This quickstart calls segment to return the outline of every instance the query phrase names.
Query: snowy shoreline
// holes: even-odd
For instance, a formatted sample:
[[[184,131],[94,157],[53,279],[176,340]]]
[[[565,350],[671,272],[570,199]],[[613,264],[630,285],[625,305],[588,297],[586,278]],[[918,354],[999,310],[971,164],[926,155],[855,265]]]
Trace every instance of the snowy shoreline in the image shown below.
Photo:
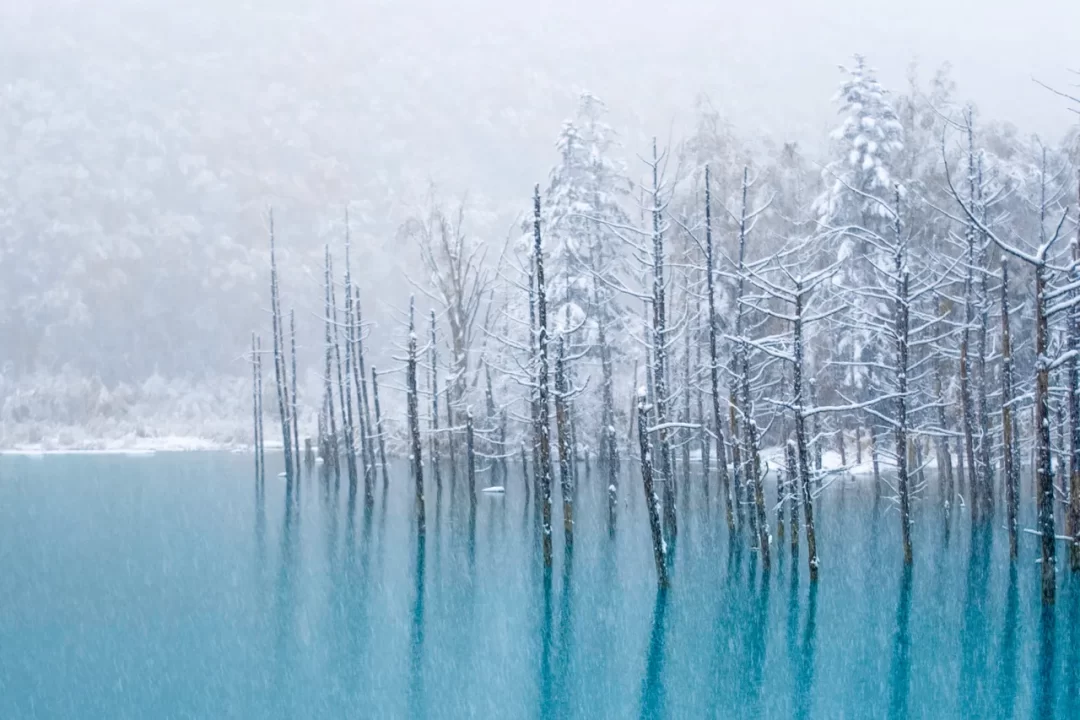
[[[70,445],[48,442],[31,444],[26,443],[0,448],[0,455],[9,456],[27,456],[32,457],[48,455],[98,454],[105,455],[151,455],[161,452],[251,452],[251,445],[217,441],[194,436],[164,436],[160,437],[129,437],[110,439],[94,439]],[[267,443],[268,449],[272,449],[271,443]]]

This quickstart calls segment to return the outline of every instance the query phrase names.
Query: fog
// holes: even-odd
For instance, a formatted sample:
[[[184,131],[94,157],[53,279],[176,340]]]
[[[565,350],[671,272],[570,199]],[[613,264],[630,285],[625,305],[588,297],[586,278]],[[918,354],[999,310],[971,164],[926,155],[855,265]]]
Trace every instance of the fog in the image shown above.
[[[1066,91],[1076,79],[1075,27],[1080,26],[1080,3],[951,2],[861,3],[847,1],[724,3],[554,0],[529,4],[489,0],[361,2],[221,2],[6,0],[0,13],[0,149],[0,356],[5,394],[64,375],[112,386],[154,378],[196,384],[247,373],[241,357],[252,329],[266,324],[268,208],[273,207],[283,262],[284,289],[300,312],[302,366],[317,358],[317,307],[323,242],[341,242],[344,208],[349,207],[360,290],[376,324],[399,324],[407,293],[403,276],[416,268],[413,249],[402,243],[397,229],[423,202],[432,183],[448,198],[469,194],[470,232],[495,245],[503,241],[527,205],[533,182],[544,182],[557,158],[554,141],[584,89],[604,99],[632,176],[653,135],[673,148],[696,126],[701,98],[706,98],[750,149],[796,141],[812,159],[824,153],[838,109],[831,100],[853,53],[865,53],[886,88],[905,93],[912,62],[925,82],[944,61],[951,63],[958,102],[975,102],[982,117],[1057,141],[1076,123],[1066,101],[1033,83],[1033,77]]]

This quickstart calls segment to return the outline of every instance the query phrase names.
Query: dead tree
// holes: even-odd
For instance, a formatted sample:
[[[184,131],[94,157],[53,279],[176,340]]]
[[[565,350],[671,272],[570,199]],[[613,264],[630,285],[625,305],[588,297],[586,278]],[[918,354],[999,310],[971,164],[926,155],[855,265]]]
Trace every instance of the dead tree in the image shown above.
[[[664,272],[665,261],[664,250],[664,205],[661,200],[660,169],[661,159],[657,152],[656,141],[654,137],[652,160],[649,164],[652,176],[651,200],[652,232],[652,304],[653,316],[652,339],[652,379],[655,390],[654,401],[658,430],[658,442],[660,450],[660,475],[664,490],[663,501],[665,528],[672,538],[677,537],[676,494],[672,465],[667,409],[668,392],[667,369],[668,340]]]
[[[467,386],[471,379],[469,362],[480,309],[491,283],[491,274],[485,264],[487,245],[466,235],[466,204],[464,200],[451,212],[441,206],[433,192],[427,211],[408,220],[402,228],[402,233],[416,244],[428,277],[426,282],[417,284],[418,289],[442,306],[449,331],[448,339],[450,350],[448,386],[448,426],[455,427],[455,415],[463,407]]]
[[[1050,303],[1055,296],[1050,287],[1052,268],[1050,252],[1059,240],[1068,217],[1068,209],[1063,211],[1054,231],[1048,234],[1046,222],[1053,199],[1048,196],[1049,179],[1045,147],[1042,152],[1038,206],[1040,241],[1034,252],[1026,251],[1003,240],[983,222],[975,207],[958,192],[953,184],[943,143],[942,153],[945,166],[945,176],[952,198],[960,208],[965,219],[988,237],[1004,252],[1029,265],[1033,269],[1035,285],[1034,309],[1035,313],[1034,444],[1035,455],[1034,464],[1037,505],[1038,531],[1041,542],[1042,599],[1045,605],[1053,605],[1056,594],[1056,563],[1054,501],[1054,486],[1052,474],[1049,377],[1053,362],[1049,355],[1048,315],[1055,309],[1069,309],[1069,302],[1058,308],[1052,307]]]
[[[734,522],[732,488],[728,473],[726,451],[723,432],[723,419],[720,400],[718,344],[719,330],[715,299],[715,265],[711,215],[711,197],[709,167],[705,167],[705,240],[706,262],[706,281],[708,301],[708,314],[710,369],[710,380],[714,423],[713,431],[716,444],[716,453],[722,492],[725,498],[727,523],[730,530],[734,530]]]
[[[407,407],[411,465],[415,483],[415,507],[418,535],[422,538],[426,533],[422,453],[418,411],[417,367],[417,342],[414,319],[414,298],[410,297],[407,373]]]
[[[537,474],[540,480],[539,488],[542,507],[542,527],[543,558],[545,568],[552,567],[552,519],[550,434],[549,411],[549,370],[547,323],[547,303],[544,273],[544,260],[541,227],[541,206],[539,184],[534,189],[533,256],[535,267],[537,369],[536,373],[537,401],[536,423],[538,455]]]
[[[561,493],[563,502],[563,513],[565,538],[568,545],[573,545],[573,502],[574,496],[572,472],[570,467],[572,460],[568,411],[569,386],[567,381],[565,349],[565,337],[560,334],[557,349],[555,368],[555,403],[557,436],[559,452]]]
[[[291,410],[295,475],[299,478],[300,470],[300,452],[298,428],[299,423],[298,414],[297,371],[297,359],[295,313],[293,309],[290,310],[291,369]]]
[[[335,284],[333,278],[333,263],[331,258],[329,267],[331,275],[330,290],[330,320],[334,330],[332,336],[333,351],[337,377],[338,391],[342,417],[346,456],[346,465],[349,483],[349,494],[350,504],[355,499],[358,479],[354,441],[356,437],[352,411],[352,405],[350,353],[346,353],[344,368],[342,361],[339,339],[340,329],[337,312]]]
[[[476,477],[475,456],[476,458],[473,416],[470,409],[466,409],[466,464],[467,476],[470,498],[470,509],[474,517],[475,513],[477,498]]]
[[[371,369],[372,388],[375,419],[375,429],[378,442],[379,459],[382,470],[383,488],[384,494],[388,487],[388,479],[387,462],[385,448],[385,439],[378,390],[378,375],[375,367],[373,365]]]
[[[324,400],[323,404],[327,420],[326,426],[329,432],[324,452],[324,461],[334,470],[336,484],[340,479],[340,471],[337,428],[334,408],[332,375],[334,326],[331,315],[331,286],[333,281],[329,247],[328,243],[324,248],[324,289],[325,293],[324,316],[325,335],[324,340]]]
[[[790,327],[790,335],[784,334],[754,340],[753,344],[760,352],[791,365],[791,401],[782,399],[773,403],[790,410],[794,421],[794,443],[788,463],[793,475],[792,491],[800,495],[808,548],[808,562],[811,580],[816,580],[819,563],[816,542],[813,487],[816,483],[816,473],[812,471],[812,450],[807,426],[809,421],[824,413],[851,409],[814,406],[814,397],[809,397],[804,379],[806,371],[805,344],[806,326],[829,318],[841,309],[840,305],[812,312],[809,304],[817,289],[833,279],[838,263],[808,273],[802,264],[814,246],[815,238],[806,238],[795,242],[776,254],[745,267],[745,278],[763,292],[762,296],[744,295],[744,301],[748,307]],[[798,526],[797,503],[792,497],[791,533],[796,536]],[[775,307],[776,301],[783,304],[780,308]],[[793,547],[797,547],[797,540],[793,538]]]
[[[251,338],[252,379],[253,419],[255,474],[256,483],[261,483],[264,475],[261,463],[261,449],[262,445],[260,416],[261,412],[261,402],[260,398],[261,382],[259,375],[259,358],[256,340],[256,335],[253,331]]]
[[[287,485],[291,490],[293,481],[292,440],[290,425],[290,405],[288,391],[287,367],[284,356],[283,321],[280,308],[273,216],[272,211],[269,216],[271,275],[271,293],[275,378],[277,388],[279,412],[281,421],[285,467]]]
[[[1080,572],[1080,356],[1080,291],[1075,289],[1070,292],[1070,301],[1074,304],[1068,311],[1068,337],[1070,357],[1068,364],[1068,380],[1067,387],[1069,398],[1068,402],[1070,421],[1070,444],[1069,448],[1070,470],[1068,521],[1067,533],[1073,538],[1070,544],[1070,567],[1073,572]],[[1077,236],[1072,245],[1072,264],[1069,276],[1070,284],[1074,286],[1080,286],[1080,213],[1077,215]],[[1080,182],[1078,182],[1078,208],[1080,208]]]
[[[638,393],[637,403],[638,431],[641,459],[641,471],[645,501],[650,527],[655,562],[658,575],[658,585],[662,588],[668,587],[667,562],[667,549],[661,526],[660,514],[660,502],[654,486],[652,450],[649,433],[649,408],[647,404],[647,395],[643,387]]]
[[[1016,446],[1014,435],[1013,410],[1014,395],[1012,349],[1010,326],[1008,267],[1007,257],[1003,255],[1001,259],[1001,323],[1002,388],[1001,407],[1003,440],[1002,445],[1002,462],[1007,510],[1007,523],[1010,547],[1010,557],[1015,561],[1018,551],[1018,531],[1019,469],[1017,465]]]
[[[438,493],[442,488],[442,482],[440,469],[439,426],[439,398],[438,375],[438,359],[435,312],[432,308],[430,312],[430,337],[429,354],[430,374],[429,378],[431,397],[431,414],[429,420],[430,431],[429,450],[433,465],[432,469]]]

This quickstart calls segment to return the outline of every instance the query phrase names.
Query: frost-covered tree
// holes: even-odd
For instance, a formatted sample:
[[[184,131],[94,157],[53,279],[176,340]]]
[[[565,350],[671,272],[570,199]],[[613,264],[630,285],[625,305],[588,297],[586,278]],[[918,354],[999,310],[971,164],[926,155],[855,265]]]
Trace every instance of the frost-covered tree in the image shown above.
[[[878,235],[888,233],[890,196],[896,183],[901,182],[896,173],[903,147],[903,127],[893,107],[889,96],[861,55],[856,55],[854,67],[842,69],[846,75],[837,96],[842,120],[831,136],[833,158],[823,172],[825,189],[815,202],[819,223],[830,228],[860,227]],[[871,296],[853,297],[848,315],[839,321],[847,329],[837,333],[833,358],[843,371],[837,381],[860,401],[867,397],[873,383],[873,368],[884,352],[882,341],[873,330],[873,317],[885,314],[885,308]],[[841,290],[872,285],[872,262],[881,265],[889,261],[860,234],[836,233],[831,251],[842,264],[834,284]],[[876,447],[875,431],[871,428],[871,448]],[[843,455],[844,435],[841,431],[840,442]]]
[[[561,331],[585,324],[577,343],[596,343],[596,327],[603,322],[609,330],[618,317],[619,309],[601,280],[617,273],[625,265],[625,249],[614,238],[608,224],[626,225],[629,219],[622,205],[630,188],[623,167],[612,155],[619,148],[616,133],[605,121],[606,107],[598,97],[586,92],[581,95],[575,116],[564,123],[556,143],[560,159],[552,171],[544,197],[543,218],[548,238],[551,315]]]

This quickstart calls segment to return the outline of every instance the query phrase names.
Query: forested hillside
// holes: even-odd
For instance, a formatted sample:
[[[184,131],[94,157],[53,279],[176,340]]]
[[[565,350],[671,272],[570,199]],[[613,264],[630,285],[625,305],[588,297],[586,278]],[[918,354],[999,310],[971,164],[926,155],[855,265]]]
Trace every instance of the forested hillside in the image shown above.
[[[348,208],[357,284],[370,321],[388,330],[402,320],[407,276],[426,287],[411,218],[464,202],[461,231],[490,247],[488,261],[495,264],[509,235],[515,235],[532,181],[549,176],[551,213],[573,216],[581,200],[570,197],[574,142],[562,120],[603,120],[605,137],[591,139],[610,161],[603,217],[639,222],[639,154],[648,154],[648,136],[659,134],[678,165],[673,204],[687,211],[697,203],[703,164],[711,164],[720,197],[734,199],[745,163],[762,179],[760,192],[776,196],[770,222],[790,217],[823,191],[821,166],[829,162],[830,79],[815,102],[768,108],[761,95],[717,96],[738,75],[755,85],[760,69],[720,63],[724,50],[700,47],[684,59],[674,32],[657,41],[655,58],[636,18],[643,8],[589,8],[574,20],[565,2],[525,13],[472,1],[452,12],[436,3],[376,3],[357,8],[341,3],[156,3],[51,1],[5,7],[0,35],[0,404],[11,443],[34,438],[50,423],[79,424],[91,417],[119,417],[117,426],[151,433],[161,422],[131,415],[176,410],[157,393],[207,398],[194,404],[213,415],[247,368],[242,358],[250,329],[266,323],[268,209],[274,208],[284,292],[296,294],[302,375],[317,385],[321,320],[317,303],[324,242],[341,243]],[[901,83],[889,98],[906,138],[891,160],[909,184],[940,193],[940,113],[959,112],[968,98],[923,67],[921,86]],[[1036,164],[1028,131],[980,117],[982,143],[994,153],[995,174],[1022,177]],[[1041,138],[1065,162],[1075,162],[1075,139],[1063,109],[1053,137]],[[857,48],[854,38],[817,64],[826,77]],[[582,83],[600,81],[595,108],[578,107]],[[662,22],[667,31],[694,18],[677,3]],[[667,72],[705,57],[696,74]],[[378,359],[390,362],[393,347],[374,347]],[[1066,105],[1041,89],[1045,108]],[[554,272],[566,273],[571,257],[565,251]],[[639,86],[649,88],[654,97],[633,100]]]

